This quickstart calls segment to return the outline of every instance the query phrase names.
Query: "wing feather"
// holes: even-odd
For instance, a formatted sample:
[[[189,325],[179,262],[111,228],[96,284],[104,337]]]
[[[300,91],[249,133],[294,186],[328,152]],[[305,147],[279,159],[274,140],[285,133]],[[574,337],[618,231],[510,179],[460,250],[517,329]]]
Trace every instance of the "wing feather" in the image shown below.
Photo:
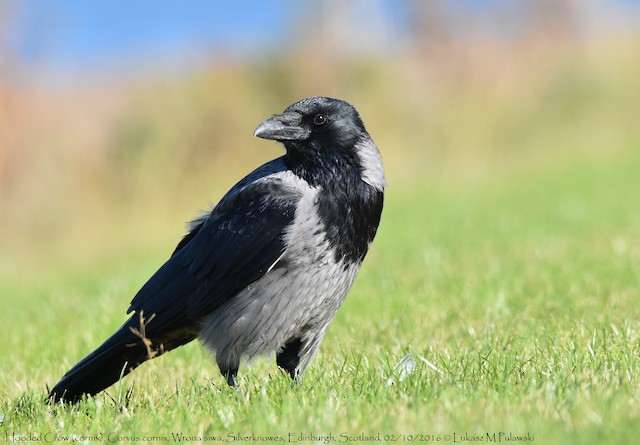
[[[181,241],[171,257],[147,282],[132,300],[128,313],[144,311],[148,315],[155,314],[155,318],[147,328],[149,336],[161,336],[194,323],[233,297],[241,290],[267,273],[275,262],[279,260],[285,249],[283,236],[294,217],[299,197],[298,192],[284,186],[278,181],[258,181],[248,185],[215,208],[209,217],[196,226]]]

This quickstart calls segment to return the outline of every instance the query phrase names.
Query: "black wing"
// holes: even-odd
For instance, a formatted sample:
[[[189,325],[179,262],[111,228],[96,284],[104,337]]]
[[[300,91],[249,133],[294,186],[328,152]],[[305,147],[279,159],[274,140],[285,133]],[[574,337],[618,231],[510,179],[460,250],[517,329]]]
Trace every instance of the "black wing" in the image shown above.
[[[221,305],[251,283],[263,276],[278,259],[285,249],[283,237],[285,229],[293,220],[299,196],[290,189],[285,188],[275,177],[246,186],[216,207],[209,218],[198,225],[181,241],[173,255],[149,280],[135,296],[128,311],[144,312],[146,317],[156,314],[147,327],[147,333],[151,338],[184,329]]]

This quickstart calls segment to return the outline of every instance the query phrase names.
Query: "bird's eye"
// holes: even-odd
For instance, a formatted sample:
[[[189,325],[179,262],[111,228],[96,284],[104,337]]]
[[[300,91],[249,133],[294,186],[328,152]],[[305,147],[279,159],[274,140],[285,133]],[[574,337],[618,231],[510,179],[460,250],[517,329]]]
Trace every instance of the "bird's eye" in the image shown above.
[[[327,122],[327,118],[326,115],[322,114],[318,114],[314,117],[313,122],[314,124],[318,126],[325,124]]]

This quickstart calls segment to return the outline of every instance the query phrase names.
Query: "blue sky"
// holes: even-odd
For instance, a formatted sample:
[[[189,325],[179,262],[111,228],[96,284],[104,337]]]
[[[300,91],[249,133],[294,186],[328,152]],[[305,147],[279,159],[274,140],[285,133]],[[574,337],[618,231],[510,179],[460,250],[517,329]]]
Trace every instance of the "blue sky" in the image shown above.
[[[254,56],[288,48],[287,39],[293,35],[292,31],[305,30],[305,22],[294,26],[295,19],[301,20],[304,7],[316,0],[152,0],[4,0],[12,13],[6,37],[13,60],[26,70],[41,69],[53,74],[152,65],[188,65],[200,55],[221,51],[228,57]],[[385,14],[393,20],[396,28],[401,29],[408,18],[402,0],[381,0]],[[457,0],[446,4],[472,11],[482,9],[484,14],[493,6],[504,5],[513,0]],[[616,0],[604,3],[638,11],[640,0]],[[367,7],[366,1],[358,0]]]
[[[158,0],[114,1],[102,0],[91,1],[73,0],[58,0],[54,2],[45,2],[38,0],[28,0],[14,3],[18,5],[10,34],[10,44],[14,53],[26,64],[37,62],[55,70],[80,65],[107,65],[121,60],[142,59],[156,59],[206,49],[212,50],[228,48],[235,52],[244,52],[275,44],[287,34],[286,26],[295,10],[296,2],[284,0],[268,0],[264,1],[234,0],[208,1],[202,0],[180,1]]]

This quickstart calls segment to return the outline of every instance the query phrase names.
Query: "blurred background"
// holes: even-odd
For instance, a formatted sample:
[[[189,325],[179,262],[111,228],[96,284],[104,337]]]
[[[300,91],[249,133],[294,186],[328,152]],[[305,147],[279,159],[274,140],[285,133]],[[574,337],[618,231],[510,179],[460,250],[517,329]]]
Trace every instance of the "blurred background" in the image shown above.
[[[123,256],[156,254],[164,259],[183,233],[184,222],[217,201],[234,182],[261,163],[283,153],[278,144],[251,138],[254,129],[263,119],[305,96],[324,95],[342,98],[356,105],[382,153],[388,173],[390,201],[409,190],[464,190],[495,181],[508,181],[586,160],[596,162],[640,149],[640,1],[622,0],[430,0],[203,1],[73,1],[3,0],[0,4],[0,276],[37,277],[63,267],[78,268]]]

